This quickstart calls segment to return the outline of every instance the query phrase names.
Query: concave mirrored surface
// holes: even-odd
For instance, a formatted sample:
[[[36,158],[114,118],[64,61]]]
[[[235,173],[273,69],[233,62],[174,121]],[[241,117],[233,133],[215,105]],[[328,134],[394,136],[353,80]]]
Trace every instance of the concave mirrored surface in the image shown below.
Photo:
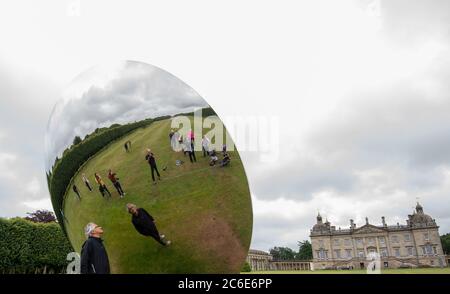
[[[94,223],[103,228],[102,238],[108,255],[112,273],[226,273],[239,272],[247,254],[252,233],[252,214],[251,199],[246,174],[238,153],[213,109],[188,85],[164,70],[141,62],[125,61],[94,67],[81,74],[71,82],[56,105],[49,120],[46,138],[46,172],[54,210],[75,251],[80,252],[86,237],[84,229],[88,223]]]

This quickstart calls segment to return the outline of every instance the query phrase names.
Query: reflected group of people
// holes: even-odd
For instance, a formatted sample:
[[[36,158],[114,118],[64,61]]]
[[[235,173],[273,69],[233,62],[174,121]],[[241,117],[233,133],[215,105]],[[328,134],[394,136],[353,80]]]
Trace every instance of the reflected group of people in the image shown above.
[[[112,197],[112,195],[107,186],[98,172],[95,172],[94,175],[95,181],[98,185],[98,189],[102,197],[108,199]],[[118,193],[120,198],[122,198],[127,194],[123,190],[116,173],[109,169],[107,176]],[[85,173],[84,172],[82,175],[82,180],[89,192],[94,192],[91,184]],[[73,184],[72,189],[77,196],[77,198],[81,201],[82,197],[79,189],[76,184]]]
[[[181,135],[177,131],[171,130],[169,134],[169,138],[172,149],[177,150],[180,146],[184,156],[188,155],[191,163],[197,162],[197,159],[195,155],[195,136],[193,131],[189,130],[185,136]],[[219,160],[218,153],[212,146],[210,139],[205,135],[204,135],[201,142],[203,157],[209,156],[210,160],[209,165],[214,166],[217,164],[222,167],[229,165],[231,161],[230,155],[227,151],[225,143],[222,147],[222,160]]]

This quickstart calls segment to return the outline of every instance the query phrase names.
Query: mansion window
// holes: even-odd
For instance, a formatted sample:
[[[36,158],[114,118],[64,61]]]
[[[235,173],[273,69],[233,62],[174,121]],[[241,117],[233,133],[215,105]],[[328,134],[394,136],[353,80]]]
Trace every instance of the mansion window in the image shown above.
[[[344,242],[345,246],[351,246],[351,240],[349,239],[344,239]]]
[[[396,257],[400,257],[400,248],[394,248],[394,253]]]
[[[378,253],[377,252],[377,250],[375,249],[370,249],[368,250],[370,255],[368,256],[376,256],[374,254]]]
[[[338,259],[342,258],[341,257],[341,253],[340,255],[341,251],[342,250],[335,250],[335,257]]]
[[[423,234],[424,238],[425,241],[429,241],[430,240],[429,237],[429,233],[425,233]]]
[[[385,237],[379,237],[379,241],[381,245],[385,245]]]
[[[399,242],[398,237],[398,235],[395,235],[391,236],[391,241],[394,243],[398,243]]]
[[[365,256],[365,254],[363,250],[359,250],[358,253],[358,257],[360,258],[364,258]]]
[[[407,247],[407,250],[408,256],[413,256],[414,254],[414,248],[412,247]]]
[[[407,241],[411,241],[411,235],[409,234],[405,234],[404,236],[404,240]]]
[[[368,240],[368,244],[370,245],[374,245],[375,243],[375,238],[371,237],[369,237]]]
[[[358,247],[362,247],[363,245],[363,239],[361,238],[357,238],[356,241]]]
[[[385,248],[381,248],[380,252],[381,250],[381,256],[383,257],[387,257],[388,256],[387,249]]]
[[[334,239],[334,244],[335,246],[339,246],[340,244],[340,239]]]
[[[422,247],[421,246],[423,255],[430,255],[434,252],[432,252],[432,247],[431,245],[427,245]]]
[[[437,250],[436,246],[433,246],[433,253],[436,254],[437,254]]]
[[[322,249],[318,251],[318,259],[326,259],[328,258],[327,253],[328,252]]]
[[[323,240],[319,240],[319,247],[324,247],[324,241]]]
[[[352,258],[352,250],[351,249],[347,249],[346,252],[346,257],[348,258]]]

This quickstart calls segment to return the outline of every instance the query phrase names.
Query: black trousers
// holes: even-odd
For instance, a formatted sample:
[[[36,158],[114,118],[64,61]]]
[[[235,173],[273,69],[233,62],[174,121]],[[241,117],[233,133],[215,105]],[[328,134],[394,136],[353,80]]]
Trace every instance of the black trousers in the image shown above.
[[[151,237],[157,241],[159,243],[164,246],[167,244],[162,240],[158,231],[155,224],[152,222],[151,232],[150,237]]]
[[[90,191],[92,191],[92,187],[91,187],[89,182],[85,182],[85,184],[89,190]]]
[[[196,162],[195,152],[193,151],[189,151],[189,156],[191,163],[194,162]]]
[[[117,182],[113,183],[114,187],[115,187],[119,194],[120,195],[122,195],[123,197],[124,193],[124,192],[119,181],[115,181]]]
[[[156,165],[154,166],[150,165],[151,171],[152,180],[155,181],[154,171],[155,172],[156,170],[156,173],[159,179],[160,175]]]
[[[206,150],[203,146],[202,148],[203,152],[203,157],[205,157],[210,154],[208,153],[210,152],[206,151]]]
[[[108,190],[106,185],[104,185],[102,186],[103,190],[102,195],[104,197],[106,193],[107,193],[110,198],[111,196],[111,194],[109,190]]]

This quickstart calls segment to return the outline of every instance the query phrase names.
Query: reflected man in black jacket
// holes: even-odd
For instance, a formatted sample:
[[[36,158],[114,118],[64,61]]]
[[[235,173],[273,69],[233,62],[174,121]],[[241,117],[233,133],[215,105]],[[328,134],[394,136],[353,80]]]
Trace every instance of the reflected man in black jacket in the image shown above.
[[[85,233],[88,238],[84,243],[81,250],[81,274],[110,274],[110,268],[108,256],[101,237],[103,233],[103,229],[99,226],[94,223],[88,223],[85,228]]]
[[[156,184],[154,172],[156,172],[157,175],[159,180],[161,180],[160,174],[157,168],[155,156],[154,155],[152,151],[151,153],[151,149],[147,149],[147,153],[145,157],[145,159],[148,163],[150,167],[151,171],[152,181],[153,179],[153,184]]]
[[[158,242],[164,246],[170,245],[171,241],[166,241],[164,235],[160,235],[157,229],[155,224],[154,219],[145,209],[141,208],[137,208],[137,206],[133,204],[129,203],[127,207],[128,212],[132,215],[132,222],[136,230],[141,234],[145,236],[149,236],[153,238]]]

